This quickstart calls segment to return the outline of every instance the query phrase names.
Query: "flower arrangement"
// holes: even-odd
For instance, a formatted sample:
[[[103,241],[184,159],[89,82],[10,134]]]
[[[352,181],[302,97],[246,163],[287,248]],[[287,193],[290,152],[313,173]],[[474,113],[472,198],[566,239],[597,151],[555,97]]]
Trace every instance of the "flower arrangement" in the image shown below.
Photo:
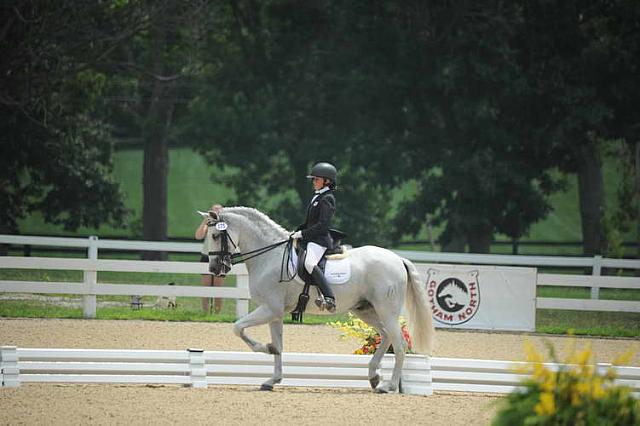
[[[341,338],[356,338],[362,346],[354,351],[354,354],[365,355],[374,353],[378,347],[381,341],[381,337],[377,331],[362,320],[350,313],[349,312],[347,321],[338,321],[329,323],[329,325],[341,331]],[[408,353],[413,353],[412,348],[412,344],[405,319],[400,316],[400,324],[404,339],[406,343],[406,348]],[[392,347],[390,347],[388,352],[393,353]]]
[[[593,354],[589,346],[578,352],[573,341],[568,347],[565,363],[556,372],[544,364],[544,356],[537,352],[533,344],[528,342],[525,347],[528,364],[524,372],[531,373],[531,378],[523,383],[524,390],[514,391],[507,398],[503,406],[493,421],[493,425],[511,425],[515,424],[536,425],[599,425],[603,424],[628,425],[640,425],[640,403],[634,399],[629,388],[613,384],[617,373],[610,367],[604,374],[600,373],[592,360]],[[628,364],[634,354],[629,350],[611,364],[616,365]],[[547,343],[548,351],[553,362],[558,362],[552,345]]]

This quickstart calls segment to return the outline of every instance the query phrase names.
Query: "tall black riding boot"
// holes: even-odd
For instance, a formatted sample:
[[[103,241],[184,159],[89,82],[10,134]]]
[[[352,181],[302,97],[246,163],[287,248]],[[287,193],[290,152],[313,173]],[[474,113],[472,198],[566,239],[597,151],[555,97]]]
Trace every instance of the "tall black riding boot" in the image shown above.
[[[333,292],[327,282],[321,269],[316,265],[314,267],[311,275],[315,283],[319,288],[323,295],[325,300],[326,309],[330,312],[335,312],[336,308],[335,297]]]

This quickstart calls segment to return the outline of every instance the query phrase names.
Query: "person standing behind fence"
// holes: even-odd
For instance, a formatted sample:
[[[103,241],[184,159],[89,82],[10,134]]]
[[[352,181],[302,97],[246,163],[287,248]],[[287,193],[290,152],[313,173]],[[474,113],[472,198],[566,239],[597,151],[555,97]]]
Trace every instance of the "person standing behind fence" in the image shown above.
[[[207,286],[214,286],[218,287],[223,285],[223,277],[216,277],[212,274],[204,274],[202,277],[202,285]],[[195,231],[195,240],[203,240],[207,233],[207,224],[208,218],[204,218],[202,222]],[[215,313],[221,313],[223,301],[221,298],[215,298],[214,303],[214,309]],[[210,308],[209,302],[209,298],[202,298],[202,308],[205,313],[208,313]],[[209,210],[210,211],[220,212],[222,210],[223,206],[219,204],[213,204]],[[201,253],[200,262],[209,263],[208,253]]]

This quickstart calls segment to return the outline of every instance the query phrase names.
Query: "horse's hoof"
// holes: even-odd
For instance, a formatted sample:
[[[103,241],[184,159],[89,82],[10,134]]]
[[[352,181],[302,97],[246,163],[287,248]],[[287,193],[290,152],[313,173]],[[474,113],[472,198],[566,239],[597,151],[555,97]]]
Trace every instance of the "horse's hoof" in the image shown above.
[[[273,386],[269,384],[262,384],[260,388],[261,391],[273,391]]]
[[[388,382],[385,382],[379,386],[375,388],[375,392],[378,393],[384,394],[389,393],[395,393],[396,389]]]
[[[381,386],[381,387],[376,388],[374,389],[376,393],[383,394],[389,393],[389,391],[385,388]]]
[[[269,354],[276,355],[280,355],[280,351],[272,344],[271,343],[267,344],[267,350]]]
[[[369,379],[370,384],[372,389],[376,389],[380,382],[380,378],[379,374],[376,374],[376,375],[370,378]]]

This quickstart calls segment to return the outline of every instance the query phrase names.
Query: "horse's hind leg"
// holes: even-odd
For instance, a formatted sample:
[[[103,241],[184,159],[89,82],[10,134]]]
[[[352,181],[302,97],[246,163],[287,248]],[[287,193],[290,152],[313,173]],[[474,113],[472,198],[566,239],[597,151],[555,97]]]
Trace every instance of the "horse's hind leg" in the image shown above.
[[[244,331],[246,328],[268,323],[277,319],[281,319],[281,315],[276,314],[266,305],[261,305],[252,312],[238,320],[234,324],[234,333],[239,337],[255,352],[262,352],[275,355],[280,353],[282,349],[276,349],[275,344],[263,344],[256,341],[247,336]]]
[[[363,311],[354,311],[355,314],[368,324],[378,331],[381,337],[381,341],[372,358],[369,363],[368,378],[372,389],[376,389],[380,382],[380,376],[377,372],[382,359],[389,348],[391,344],[391,340],[389,339],[381,321],[378,317],[374,309],[371,308]]]
[[[283,324],[282,319],[278,319],[278,320],[270,322],[270,328],[272,340],[272,345],[275,349],[274,354],[274,372],[272,377],[261,385],[261,390],[273,390],[274,384],[279,384],[282,380],[282,369],[283,331]]]
[[[405,344],[398,318],[398,316],[388,315],[386,317],[381,319],[388,338],[393,345],[395,357],[395,363],[391,379],[382,383],[381,385],[376,388],[376,392],[383,393],[394,392],[399,390],[400,384],[401,374],[405,356]],[[375,355],[379,355],[377,350]]]

